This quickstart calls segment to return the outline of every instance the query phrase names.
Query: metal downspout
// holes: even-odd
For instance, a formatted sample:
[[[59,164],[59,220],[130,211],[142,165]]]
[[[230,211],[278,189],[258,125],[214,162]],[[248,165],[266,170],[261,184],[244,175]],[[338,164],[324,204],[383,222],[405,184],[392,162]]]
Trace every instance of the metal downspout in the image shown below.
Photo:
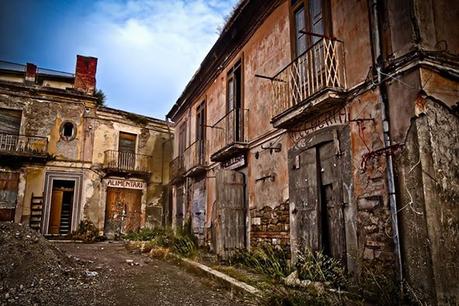
[[[381,57],[381,41],[378,12],[378,0],[371,0],[373,20],[372,26],[374,55],[373,63],[376,67],[378,82],[381,94],[382,106],[382,113],[384,146],[387,147],[391,146],[390,129],[388,106],[387,88],[381,77],[381,65],[377,62],[382,62]],[[386,172],[388,185],[390,210],[392,223],[394,248],[398,269],[398,280],[400,284],[400,290],[403,290],[403,274],[401,252],[399,230],[397,211],[397,203],[395,186],[394,169],[392,155],[387,153],[386,158],[387,163]]]

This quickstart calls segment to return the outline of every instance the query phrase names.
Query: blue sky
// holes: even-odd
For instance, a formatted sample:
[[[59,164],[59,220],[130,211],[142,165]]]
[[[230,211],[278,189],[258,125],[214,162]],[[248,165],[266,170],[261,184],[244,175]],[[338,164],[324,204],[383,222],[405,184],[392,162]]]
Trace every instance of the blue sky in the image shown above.
[[[93,56],[98,57],[97,87],[103,90],[107,97],[108,106],[163,119],[197,69],[200,63],[218,37],[218,28],[223,26],[225,17],[230,13],[237,0],[59,0],[0,0],[0,59],[20,63],[30,62],[42,67],[73,73],[77,54]]]

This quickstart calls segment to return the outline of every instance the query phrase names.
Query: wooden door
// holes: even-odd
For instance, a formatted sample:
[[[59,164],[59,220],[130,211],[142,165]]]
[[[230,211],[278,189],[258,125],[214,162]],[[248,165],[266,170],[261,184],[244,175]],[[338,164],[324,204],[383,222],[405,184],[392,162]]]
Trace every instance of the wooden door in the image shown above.
[[[291,246],[293,259],[295,260],[298,252],[303,252],[305,248],[315,251],[320,250],[319,223],[318,217],[319,205],[317,170],[317,149],[314,147],[301,151],[289,151],[289,180],[290,214],[291,236]]]
[[[183,227],[184,219],[184,198],[185,194],[184,190],[184,186],[183,184],[179,186],[177,186],[176,193],[176,208],[175,217],[176,223],[175,223],[177,228],[181,228]]]
[[[191,206],[192,214],[192,227],[194,235],[198,238],[198,241],[201,246],[204,242],[204,231],[206,211],[205,206],[206,208],[206,198],[205,183],[204,179],[194,184],[193,188],[192,207]]]
[[[320,225],[321,237],[321,248],[325,254],[341,260],[345,263],[346,248],[345,247],[345,240],[344,222],[341,175],[341,171],[340,166],[341,160],[337,157],[333,142],[328,142],[318,147],[318,152],[320,172],[320,211],[321,221]]]
[[[298,150],[290,150],[289,155],[289,181],[291,240],[293,259],[296,260],[297,252],[304,252],[305,248],[314,251],[321,251],[325,254],[341,260],[345,265],[346,247],[344,214],[343,210],[342,171],[341,167],[342,159],[338,156],[334,143],[330,141],[321,143],[309,148]]]
[[[244,194],[245,186],[243,174],[232,170],[218,170],[216,174],[216,185],[217,187],[215,213],[216,220],[212,220],[215,225],[215,244],[214,248],[216,252],[220,257],[225,259],[233,255],[236,250],[240,250],[245,248],[245,215],[246,217]]]
[[[52,194],[51,203],[51,207],[49,223],[49,228],[48,233],[51,234],[59,234],[60,230],[61,217],[63,200],[64,194],[64,190],[58,189],[53,189]]]
[[[0,172],[0,221],[13,221],[14,219],[17,198],[19,177],[19,173],[15,172]]]
[[[118,237],[129,232],[135,232],[139,230],[141,225],[141,202],[142,192],[141,190],[122,188],[113,188],[109,187],[107,190],[106,215],[105,224],[105,234],[111,239]]]

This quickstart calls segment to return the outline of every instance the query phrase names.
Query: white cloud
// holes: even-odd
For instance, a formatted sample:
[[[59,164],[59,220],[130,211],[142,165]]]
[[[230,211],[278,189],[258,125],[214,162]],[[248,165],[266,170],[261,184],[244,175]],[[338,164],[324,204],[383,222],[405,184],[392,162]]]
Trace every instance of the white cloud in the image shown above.
[[[158,1],[152,0],[130,0],[121,2],[99,1],[95,3],[92,13],[80,23],[74,35],[79,36],[77,50],[80,53],[99,57],[99,65],[97,79],[99,87],[107,93],[109,106],[122,108],[130,111],[163,117],[176,100],[217,38],[217,28],[223,24],[225,15],[230,12],[236,0],[221,1],[185,0]]]

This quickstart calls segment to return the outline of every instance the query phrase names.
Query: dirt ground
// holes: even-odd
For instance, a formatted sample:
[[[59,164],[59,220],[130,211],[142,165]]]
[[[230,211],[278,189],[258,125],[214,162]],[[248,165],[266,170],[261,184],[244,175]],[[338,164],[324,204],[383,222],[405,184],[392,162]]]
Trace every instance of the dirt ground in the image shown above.
[[[244,305],[243,301],[235,297],[231,297],[229,292],[208,280],[185,271],[183,268],[168,262],[129,252],[122,243],[114,242],[109,242],[91,244],[65,243],[56,243],[57,247],[76,259],[87,263],[87,268],[101,275],[97,275],[104,284],[103,289],[115,305]]]
[[[50,242],[38,233],[23,225],[0,221],[0,306],[7,305],[241,305],[254,303],[231,296],[230,292],[218,286],[215,282],[188,272],[178,264],[156,259],[126,250],[124,242],[102,242],[89,244],[70,242]]]

